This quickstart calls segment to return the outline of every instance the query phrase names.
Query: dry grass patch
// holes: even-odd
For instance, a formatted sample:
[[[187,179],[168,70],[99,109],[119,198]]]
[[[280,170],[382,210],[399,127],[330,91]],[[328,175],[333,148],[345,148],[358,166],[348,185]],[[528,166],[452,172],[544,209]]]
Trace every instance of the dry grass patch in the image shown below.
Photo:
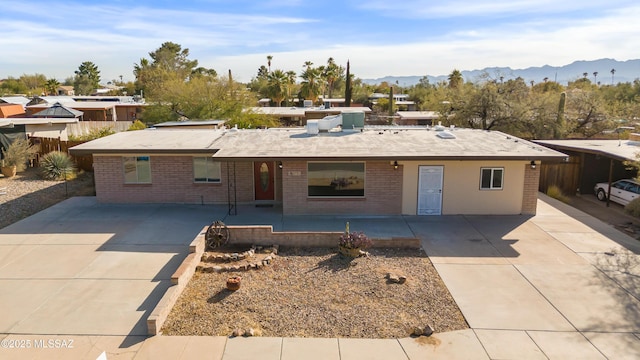
[[[367,338],[396,338],[408,336],[414,327],[431,324],[437,332],[449,331],[469,328],[463,316],[428,258],[420,249],[372,249],[371,256],[351,259],[325,248],[315,249],[283,248],[270,266],[257,270],[235,273],[196,273],[175,305],[162,330],[165,335],[213,335],[228,336],[237,328],[243,329],[251,327],[260,331],[263,336],[290,337],[344,337]],[[241,288],[233,293],[225,288],[226,279],[233,274],[243,276]],[[405,284],[389,283],[386,278],[388,272],[404,275],[408,278]]]

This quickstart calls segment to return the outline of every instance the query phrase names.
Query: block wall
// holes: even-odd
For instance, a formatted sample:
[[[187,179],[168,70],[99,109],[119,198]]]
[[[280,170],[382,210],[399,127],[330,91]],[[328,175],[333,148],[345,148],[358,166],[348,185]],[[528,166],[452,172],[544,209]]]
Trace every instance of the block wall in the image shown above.
[[[151,184],[124,184],[122,156],[94,156],[94,165],[96,193],[98,201],[110,203],[184,203],[205,204],[227,203],[229,194],[226,163],[221,163],[221,183],[193,183],[193,161],[191,156],[151,156],[150,160],[151,170]],[[238,204],[254,201],[253,174],[253,162],[238,162],[235,166],[235,185],[232,177],[231,184],[236,186],[236,194]],[[229,168],[233,173],[233,162]]]
[[[291,161],[283,163],[282,177],[283,185],[282,193],[283,199],[283,211],[284,215],[341,214],[400,215],[402,210],[402,167],[396,169],[387,161],[370,161],[365,163],[365,196],[361,198],[320,198],[308,196],[307,173],[307,161]]]

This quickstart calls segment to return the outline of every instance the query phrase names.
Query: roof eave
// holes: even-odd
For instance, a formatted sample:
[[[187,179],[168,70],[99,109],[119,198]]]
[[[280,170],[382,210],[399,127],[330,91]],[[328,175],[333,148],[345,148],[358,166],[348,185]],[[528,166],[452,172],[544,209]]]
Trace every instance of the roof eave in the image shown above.
[[[264,161],[494,161],[498,160],[509,161],[545,161],[560,162],[564,161],[567,157],[566,155],[555,155],[533,156],[532,155],[496,157],[497,156],[424,156],[420,157],[400,156],[351,156],[325,156],[311,157],[281,156],[249,157],[217,156],[214,155],[214,159],[222,161],[253,161],[257,160]]]
[[[155,149],[86,149],[73,147],[68,150],[73,155],[110,155],[133,154],[158,155],[174,155],[199,154],[212,156],[214,154],[219,150],[215,149],[181,149],[177,150]]]

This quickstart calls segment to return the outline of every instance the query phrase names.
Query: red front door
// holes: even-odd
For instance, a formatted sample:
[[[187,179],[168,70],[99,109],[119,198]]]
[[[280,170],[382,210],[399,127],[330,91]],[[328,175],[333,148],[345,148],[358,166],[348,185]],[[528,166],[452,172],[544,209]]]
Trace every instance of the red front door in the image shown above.
[[[262,200],[275,200],[274,183],[274,162],[254,162],[254,178],[255,196],[255,200],[259,201]]]

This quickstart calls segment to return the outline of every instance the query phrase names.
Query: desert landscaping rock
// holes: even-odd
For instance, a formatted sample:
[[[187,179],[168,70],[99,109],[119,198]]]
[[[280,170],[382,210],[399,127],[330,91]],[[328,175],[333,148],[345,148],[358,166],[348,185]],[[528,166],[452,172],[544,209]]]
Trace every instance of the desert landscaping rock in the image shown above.
[[[418,326],[414,328],[412,334],[414,336],[422,336],[424,332],[424,328]]]
[[[22,172],[11,178],[6,178],[0,175],[0,189],[3,189],[0,195],[0,228],[3,228],[11,224],[45,209],[64,200],[68,197],[79,196],[93,196],[95,191],[93,184],[93,173],[80,173],[76,179],[67,181],[68,182],[44,180],[39,176],[37,168],[30,168]]]
[[[242,273],[242,287],[233,293],[223,287],[230,273],[195,273],[174,307],[161,331],[167,335],[228,336],[236,329],[253,328],[254,334],[270,337],[341,337],[364,338],[405,338],[417,324],[432,324],[443,332],[469,328],[463,316],[428,258],[420,249],[372,249],[369,257],[350,258],[337,254],[336,249],[318,248],[282,248],[269,266]],[[384,277],[389,273],[402,274],[413,279],[402,286],[402,292]]]
[[[431,325],[426,325],[424,328],[423,335],[426,336],[431,336],[434,332],[434,330]]]

